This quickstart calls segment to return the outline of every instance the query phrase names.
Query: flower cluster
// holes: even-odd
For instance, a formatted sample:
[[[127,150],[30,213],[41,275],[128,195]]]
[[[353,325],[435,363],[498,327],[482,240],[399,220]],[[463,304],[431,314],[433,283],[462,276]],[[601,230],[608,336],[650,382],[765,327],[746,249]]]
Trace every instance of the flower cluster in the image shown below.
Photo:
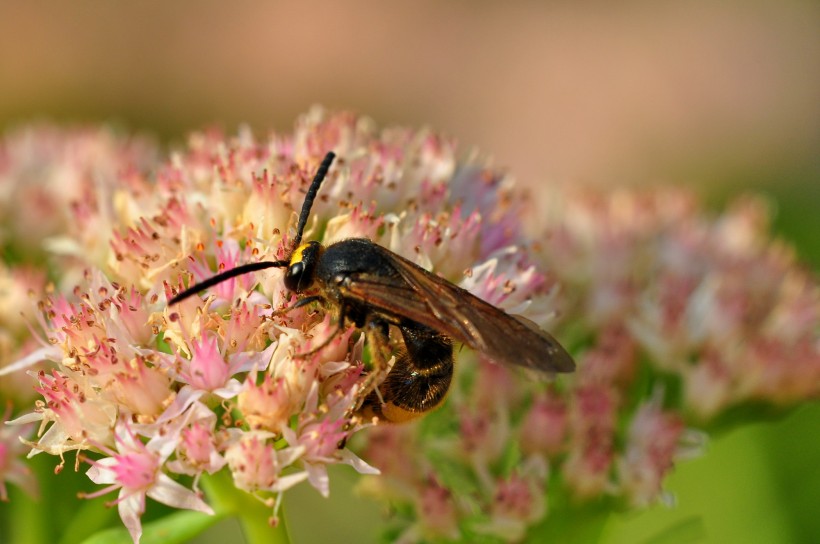
[[[671,500],[662,485],[676,460],[699,454],[708,429],[721,423],[721,415],[755,404],[780,409],[820,395],[820,289],[809,272],[799,267],[790,248],[769,238],[766,209],[762,200],[746,196],[715,219],[704,213],[691,193],[668,189],[619,190],[611,194],[556,186],[546,192],[538,220],[546,227],[530,253],[562,288],[550,305],[561,317],[558,336],[577,348],[578,372],[551,385],[533,383],[506,369],[482,362],[471,370],[465,362],[461,378],[449,404],[414,428],[380,428],[371,433],[366,455],[384,474],[364,481],[362,489],[370,495],[390,498],[407,516],[394,518],[396,538],[404,542],[445,538],[519,540],[544,519],[549,523],[549,497],[562,507],[607,499],[629,508]]]
[[[734,405],[755,402],[784,406],[820,395],[820,349],[817,332],[820,321],[820,290],[813,276],[797,264],[793,250],[782,242],[769,240],[769,216],[765,201],[751,196],[739,199],[720,216],[713,220],[700,210],[693,195],[680,190],[658,189],[600,195],[585,189],[554,193],[555,203],[547,213],[544,260],[564,285],[570,317],[576,325],[594,332],[603,340],[613,333],[623,337],[620,350],[637,349],[657,374],[662,374],[682,392],[677,406],[699,423],[707,422]],[[625,353],[605,372],[634,373],[635,356]],[[590,367],[580,377],[590,374]]]
[[[566,495],[565,504],[608,496],[637,507],[663,498],[663,481],[676,459],[697,449],[699,435],[688,427],[714,418],[728,407],[753,400],[785,405],[819,393],[818,288],[785,248],[766,239],[764,213],[758,201],[744,201],[716,221],[705,218],[690,195],[666,191],[617,193],[606,197],[552,186],[539,216],[547,230],[535,242],[525,237],[521,219],[535,208],[505,177],[458,152],[454,142],[431,132],[396,128],[378,130],[368,118],[313,109],[299,120],[293,132],[257,139],[246,129],[231,138],[215,131],[192,134],[186,147],[159,162],[151,144],[114,137],[103,131],[56,132],[45,128],[10,135],[0,150],[0,190],[6,194],[1,243],[12,264],[0,271],[0,363],[19,391],[22,378],[32,380],[39,399],[15,424],[40,427],[29,454],[76,455],[98,488],[86,497],[119,491],[115,503],[134,540],[139,540],[146,496],[174,507],[211,512],[199,484],[217,471],[229,472],[235,485],[271,505],[275,521],[281,493],[302,481],[328,495],[328,465],[344,463],[367,475],[362,488],[396,507],[395,537],[404,541],[481,538],[516,541],[550,517],[551,497]],[[286,258],[304,193],[323,155],[332,149],[338,156],[314,204],[304,237],[325,243],[364,236],[504,309],[552,330],[577,355],[578,373],[551,383],[503,368],[468,350],[458,353],[456,380],[446,405],[416,424],[377,427],[354,414],[368,366],[363,334],[352,327],[339,331],[333,313],[315,303],[288,310],[297,300],[283,285],[281,269],[234,278],[170,307],[167,302],[186,286],[243,263]],[[39,224],[9,203],[25,198],[53,211]],[[53,288],[37,267],[55,262]],[[0,459],[19,453],[0,435]],[[6,470],[0,464],[0,479],[30,485]]]
[[[313,210],[306,235],[326,242],[354,236],[367,236],[417,262],[458,279],[482,255],[488,263],[478,277],[494,278],[483,294],[519,307],[529,302],[507,293],[521,269],[538,292],[543,282],[523,256],[503,249],[515,235],[517,204],[512,198],[490,218],[480,215],[504,189],[500,179],[475,171],[475,183],[461,189],[479,202],[470,208],[451,204],[461,199],[447,187],[457,168],[453,143],[430,133],[395,128],[380,132],[367,120],[349,114],[329,115],[317,109],[302,118],[292,136],[274,135],[260,143],[246,129],[230,140],[215,132],[193,134],[187,147],[150,171],[142,169],[128,142],[73,132],[52,144],[53,134],[12,136],[5,146],[7,187],[24,186],[31,154],[40,162],[42,200],[67,215],[45,230],[29,233],[50,250],[71,249],[57,288],[51,295],[35,285],[27,290],[39,294],[38,311],[28,324],[41,346],[5,370],[48,360],[49,366],[30,372],[40,397],[33,412],[15,419],[16,424],[40,423],[38,436],[29,443],[33,451],[60,456],[78,450],[93,482],[107,486],[87,497],[120,490],[115,504],[135,540],[141,535],[140,519],[147,496],[176,507],[210,512],[197,489],[200,476],[227,468],[239,488],[267,497],[305,480],[326,496],[329,490],[326,466],[345,462],[364,474],[377,472],[344,446],[350,436],[371,423],[353,416],[363,370],[363,341],[350,328],[316,351],[338,326],[321,307],[282,312],[296,300],[283,288],[281,272],[236,278],[170,308],[166,302],[184,286],[246,261],[283,258],[287,250],[295,213],[321,156],[331,148],[340,156]],[[77,191],[58,189],[59,177],[66,177]],[[181,476],[193,476],[193,488],[180,486]],[[105,149],[94,161],[95,144]]]
[[[118,225],[115,210],[120,193],[149,188],[139,176],[155,164],[158,158],[157,148],[147,139],[126,137],[106,128],[82,128],[65,130],[47,125],[23,126],[7,134],[0,144],[0,243],[5,259],[39,264],[46,258],[62,268],[58,280],[67,285],[77,280],[77,276],[63,272],[63,267],[75,263],[80,267],[96,261],[108,248],[110,234]]]

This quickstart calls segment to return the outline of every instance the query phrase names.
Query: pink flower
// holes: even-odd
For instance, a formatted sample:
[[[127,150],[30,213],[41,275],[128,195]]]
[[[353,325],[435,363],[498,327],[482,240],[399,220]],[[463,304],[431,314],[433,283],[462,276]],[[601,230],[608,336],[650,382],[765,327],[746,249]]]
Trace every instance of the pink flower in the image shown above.
[[[633,505],[646,507],[653,501],[662,497],[662,481],[673,466],[673,462],[680,453],[685,430],[682,419],[677,414],[661,410],[659,402],[649,402],[639,408],[630,425],[627,436],[628,440],[624,454],[617,462],[619,484],[628,501]]]
[[[194,282],[199,282],[225,270],[231,269],[242,263],[247,262],[252,255],[248,249],[253,246],[247,245],[244,251],[240,251],[239,245],[233,238],[225,241],[218,241],[216,245],[216,251],[217,269],[215,273],[206,264],[197,262],[191,263],[190,267],[194,275]],[[236,278],[232,278],[213,287],[213,291],[217,300],[223,303],[231,303],[237,295],[247,293],[253,287],[253,276],[247,275]]]
[[[458,515],[455,503],[455,499],[449,491],[431,478],[420,488],[418,510],[420,519],[419,530],[424,537],[458,539],[460,535],[458,524]]]
[[[308,474],[309,483],[325,497],[329,496],[329,480],[327,472],[327,465],[341,463],[350,465],[361,474],[378,474],[379,470],[367,464],[345,446],[346,439],[359,429],[352,424],[348,415],[355,402],[356,387],[345,393],[340,390],[326,398],[327,404],[320,409],[319,404],[318,386],[315,382],[305,402],[304,410],[294,430],[289,427],[284,427],[280,430],[288,443],[303,449],[300,459]]]
[[[537,458],[530,458],[522,463],[515,473],[505,478],[496,481],[491,504],[491,521],[479,527],[481,532],[491,534],[508,542],[517,542],[524,539],[528,526],[542,519],[546,512],[546,466]]]
[[[42,372],[37,374],[41,386],[35,389],[44,396],[44,405],[32,414],[18,418],[14,423],[24,423],[41,420],[45,423],[54,422],[33,445],[35,449],[56,455],[60,455],[66,451],[89,448],[89,442],[108,444],[112,442],[112,430],[117,417],[117,408],[110,400],[100,395],[90,396],[84,394],[82,385],[70,377],[55,371],[50,376]]]
[[[188,464],[197,469],[213,473],[224,465],[224,461],[219,454],[216,447],[216,439],[211,428],[201,422],[197,422],[182,431],[182,439],[179,448],[179,457],[185,460]]]
[[[225,456],[236,486],[251,493],[262,491],[277,493],[277,498],[273,503],[273,522],[276,523],[278,511],[281,501],[281,493],[308,478],[308,473],[303,471],[286,475],[281,474],[283,468],[292,464],[303,452],[303,447],[277,449],[273,444],[273,434],[262,431],[245,432],[227,449]],[[266,504],[272,502],[260,497]]]
[[[114,193],[121,188],[141,185],[138,173],[156,162],[157,151],[153,143],[141,138],[119,136],[116,131],[103,127],[80,127],[66,129],[36,123],[13,131],[0,140],[0,216],[8,238],[1,242],[18,247],[30,263],[43,257],[44,247],[50,258],[56,258],[66,267],[62,271],[67,277],[77,270],[77,264],[64,256],[77,256],[102,266],[101,254],[105,252],[115,216]]]
[[[266,373],[258,385],[256,377],[252,372],[246,379],[243,390],[238,397],[238,406],[244,415],[247,422],[252,429],[261,429],[280,432],[288,425],[291,415],[302,404],[302,400],[294,389],[292,389],[284,378],[276,378]]]
[[[93,352],[80,355],[79,359],[84,363],[82,370],[89,381],[89,386],[94,389],[98,388],[101,396],[109,397],[120,406],[138,418],[148,420],[159,415],[168,404],[174,399],[175,393],[171,387],[171,380],[163,369],[157,367],[154,360],[149,362],[146,358],[139,356],[129,360],[120,360],[115,348],[107,342],[101,342]]]
[[[519,440],[522,449],[526,454],[539,453],[552,458],[566,449],[566,438],[569,425],[567,403],[556,393],[548,394],[537,397],[527,414],[520,430]]]
[[[275,344],[260,352],[245,352],[232,354],[226,358],[220,351],[216,335],[209,334],[200,340],[192,340],[192,355],[190,360],[181,359],[178,380],[203,393],[213,393],[222,398],[231,398],[237,395],[242,389],[242,385],[234,376],[240,373],[244,373],[255,369],[266,370]]]
[[[599,495],[610,488],[610,468],[614,455],[614,443],[617,408],[614,392],[606,386],[590,386],[577,389],[574,393],[571,406],[570,419],[571,433],[568,458],[563,465],[562,469],[568,485],[579,498],[588,499]]]
[[[22,461],[22,456],[28,448],[19,440],[30,433],[31,425],[19,426],[8,426],[7,421],[12,412],[10,404],[0,420],[0,459],[0,501],[8,501],[8,494],[6,483],[12,483],[19,487],[32,496],[37,495],[37,482],[30,467]]]
[[[120,289],[110,298],[101,303],[105,305],[110,302],[110,311],[109,318],[116,323],[111,329],[126,332],[125,339],[130,346],[142,346],[150,342],[153,333],[149,324],[149,312],[141,293],[133,287],[128,293],[124,287]],[[107,290],[106,286],[100,289]]]
[[[133,433],[125,422],[120,421],[116,427],[115,436],[116,450],[100,445],[101,450],[109,456],[98,460],[89,460],[91,467],[86,474],[95,483],[109,485],[101,490],[85,495],[86,498],[94,498],[119,489],[118,498],[110,504],[117,504],[120,516],[135,543],[139,542],[142,532],[140,517],[144,513],[146,496],[172,507],[190,509],[213,515],[213,510],[193,492],[174,481],[162,472],[161,468],[171,451],[154,449],[150,444],[143,444]]]

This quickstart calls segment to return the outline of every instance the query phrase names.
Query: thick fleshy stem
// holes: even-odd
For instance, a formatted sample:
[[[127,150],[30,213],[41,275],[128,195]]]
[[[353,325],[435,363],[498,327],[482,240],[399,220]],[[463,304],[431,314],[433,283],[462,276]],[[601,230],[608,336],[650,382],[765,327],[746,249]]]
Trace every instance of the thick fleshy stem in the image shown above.
[[[271,523],[270,512],[271,508],[250,494],[236,487],[228,472],[224,470],[212,475],[204,475],[200,481],[201,485],[217,515],[223,514],[231,516],[236,516],[241,525],[246,541],[250,544],[290,544],[290,539],[282,507],[280,504],[278,517],[275,523]]]

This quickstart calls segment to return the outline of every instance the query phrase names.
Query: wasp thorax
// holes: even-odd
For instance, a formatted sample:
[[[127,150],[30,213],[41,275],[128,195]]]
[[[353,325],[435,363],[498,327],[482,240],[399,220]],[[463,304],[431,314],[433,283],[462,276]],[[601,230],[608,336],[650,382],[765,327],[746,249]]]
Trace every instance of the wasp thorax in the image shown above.
[[[298,293],[303,291],[310,287],[313,281],[316,265],[318,260],[321,247],[319,243],[315,241],[311,241],[297,247],[290,259],[290,263],[286,272],[284,280],[285,287],[290,290]]]

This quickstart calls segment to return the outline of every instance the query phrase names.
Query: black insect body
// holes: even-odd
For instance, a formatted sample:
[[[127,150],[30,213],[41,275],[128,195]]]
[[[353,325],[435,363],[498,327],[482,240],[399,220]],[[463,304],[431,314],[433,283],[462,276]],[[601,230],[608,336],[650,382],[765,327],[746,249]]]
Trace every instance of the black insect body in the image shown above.
[[[446,395],[453,375],[453,346],[451,338],[422,323],[410,313],[416,310],[408,303],[403,313],[404,297],[413,297],[413,291],[404,280],[396,265],[410,265],[413,271],[427,272],[408,261],[396,262],[398,256],[367,239],[347,239],[324,248],[315,242],[311,241],[298,262],[306,264],[302,275],[309,274],[313,281],[309,283],[296,277],[290,278],[298,294],[302,286],[315,288],[325,300],[338,310],[338,323],[351,323],[364,330],[375,361],[372,381],[380,379],[379,371],[385,369],[390,352],[389,339],[389,326],[395,326],[401,333],[402,347],[396,355],[396,361],[377,391],[373,391],[364,398],[360,412],[366,419],[374,416],[383,421],[400,422],[415,418],[439,405]],[[363,391],[371,389],[366,382]]]
[[[553,337],[525,318],[508,314],[459,287],[369,240],[358,238],[343,240],[325,247],[314,240],[301,245],[301,238],[314,199],[335,155],[331,152],[326,155],[307,193],[300,215],[290,257],[286,260],[251,263],[221,273],[176,295],[169,303],[175,303],[222,281],[248,272],[274,267],[286,268],[284,283],[286,288],[302,296],[293,308],[319,301],[336,312],[339,332],[347,324],[352,324],[364,331],[372,353],[373,367],[364,384],[359,413],[365,417],[376,417],[381,421],[400,422],[415,418],[438,406],[446,395],[453,375],[453,341],[461,342],[500,363],[549,372],[572,372],[575,366],[571,357]],[[392,350],[389,339],[391,326],[400,333],[402,342],[396,350]],[[396,351],[396,361],[384,377],[391,351]]]

